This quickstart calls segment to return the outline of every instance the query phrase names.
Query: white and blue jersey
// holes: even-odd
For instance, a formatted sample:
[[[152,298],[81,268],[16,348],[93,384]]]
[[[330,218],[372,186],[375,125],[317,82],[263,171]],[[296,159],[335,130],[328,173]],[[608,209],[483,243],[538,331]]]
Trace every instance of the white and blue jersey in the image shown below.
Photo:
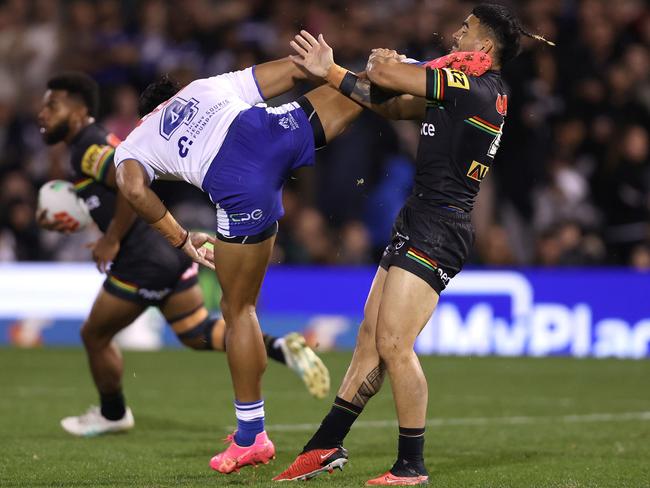
[[[261,105],[263,99],[256,81],[253,68],[194,81],[141,120],[141,124],[116,148],[114,160],[117,166],[126,159],[136,159],[144,168],[150,179],[182,180],[204,190],[217,208],[217,232],[225,237],[257,235],[273,225],[284,213],[281,202],[281,190],[290,170],[314,164],[314,135],[307,116],[296,102],[272,108]]]

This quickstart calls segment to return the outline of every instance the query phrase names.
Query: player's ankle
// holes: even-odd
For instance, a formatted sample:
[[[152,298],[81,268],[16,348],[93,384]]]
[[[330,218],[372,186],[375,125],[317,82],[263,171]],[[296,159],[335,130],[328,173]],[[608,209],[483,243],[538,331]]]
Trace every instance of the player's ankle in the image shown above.
[[[100,411],[102,416],[108,420],[115,421],[122,419],[126,413],[126,406],[123,392],[121,390],[111,393],[100,393]]]
[[[303,449],[303,453],[314,449],[329,449],[342,446],[344,440],[354,422],[361,413],[363,408],[353,404],[337,396],[330,411],[324,419],[320,427]]]
[[[405,476],[428,475],[425,467],[423,454],[424,450],[424,440],[425,428],[407,428],[399,427],[398,454],[397,460],[390,472],[396,476]]]
[[[264,400],[252,402],[239,402],[235,400],[235,405],[237,421],[237,430],[234,439],[236,444],[241,447],[247,447],[255,443],[256,435],[264,431]]]
[[[428,472],[424,463],[424,458],[415,459],[398,458],[390,470],[390,472],[395,476],[401,477],[424,476],[428,476]]]

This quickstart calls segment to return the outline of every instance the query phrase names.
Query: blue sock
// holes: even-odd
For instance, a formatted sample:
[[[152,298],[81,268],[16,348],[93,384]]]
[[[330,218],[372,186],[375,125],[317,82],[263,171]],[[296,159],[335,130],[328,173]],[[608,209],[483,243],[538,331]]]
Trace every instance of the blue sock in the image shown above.
[[[235,405],[237,421],[237,431],[235,435],[235,441],[237,445],[244,447],[252,445],[255,441],[256,435],[264,431],[264,400],[252,402],[239,402],[235,400]]]

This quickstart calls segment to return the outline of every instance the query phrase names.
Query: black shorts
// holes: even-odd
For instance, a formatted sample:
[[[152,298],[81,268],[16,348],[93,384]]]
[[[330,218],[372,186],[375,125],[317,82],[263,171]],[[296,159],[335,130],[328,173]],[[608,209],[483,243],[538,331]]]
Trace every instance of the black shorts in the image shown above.
[[[416,206],[407,204],[400,212],[394,224],[391,243],[387,247],[380,262],[381,267],[388,270],[390,266],[396,266],[410,272],[423,279],[439,294],[443,291],[453,277],[460,272],[469,254],[474,242],[474,231],[469,213],[442,207],[434,207],[423,204]]]
[[[147,227],[124,243],[103,284],[103,288],[109,293],[120,298],[147,306],[161,306],[169,296],[188,289],[198,283],[198,265],[191,260],[183,251],[171,247],[164,238],[155,231]]]

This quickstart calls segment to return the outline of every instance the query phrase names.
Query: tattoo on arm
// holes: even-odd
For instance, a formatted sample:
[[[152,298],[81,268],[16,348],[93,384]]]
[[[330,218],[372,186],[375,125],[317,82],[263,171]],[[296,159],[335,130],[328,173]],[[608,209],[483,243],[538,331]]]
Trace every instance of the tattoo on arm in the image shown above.
[[[393,108],[393,103],[400,94],[382,88],[372,83],[367,79],[357,78],[356,82],[348,96],[353,100],[364,106],[387,116],[389,115]]]
[[[355,405],[363,408],[367,404],[371,397],[378,393],[382,385],[385,375],[386,370],[384,365],[381,361],[380,364],[371,371],[365,378],[351,402]]]

